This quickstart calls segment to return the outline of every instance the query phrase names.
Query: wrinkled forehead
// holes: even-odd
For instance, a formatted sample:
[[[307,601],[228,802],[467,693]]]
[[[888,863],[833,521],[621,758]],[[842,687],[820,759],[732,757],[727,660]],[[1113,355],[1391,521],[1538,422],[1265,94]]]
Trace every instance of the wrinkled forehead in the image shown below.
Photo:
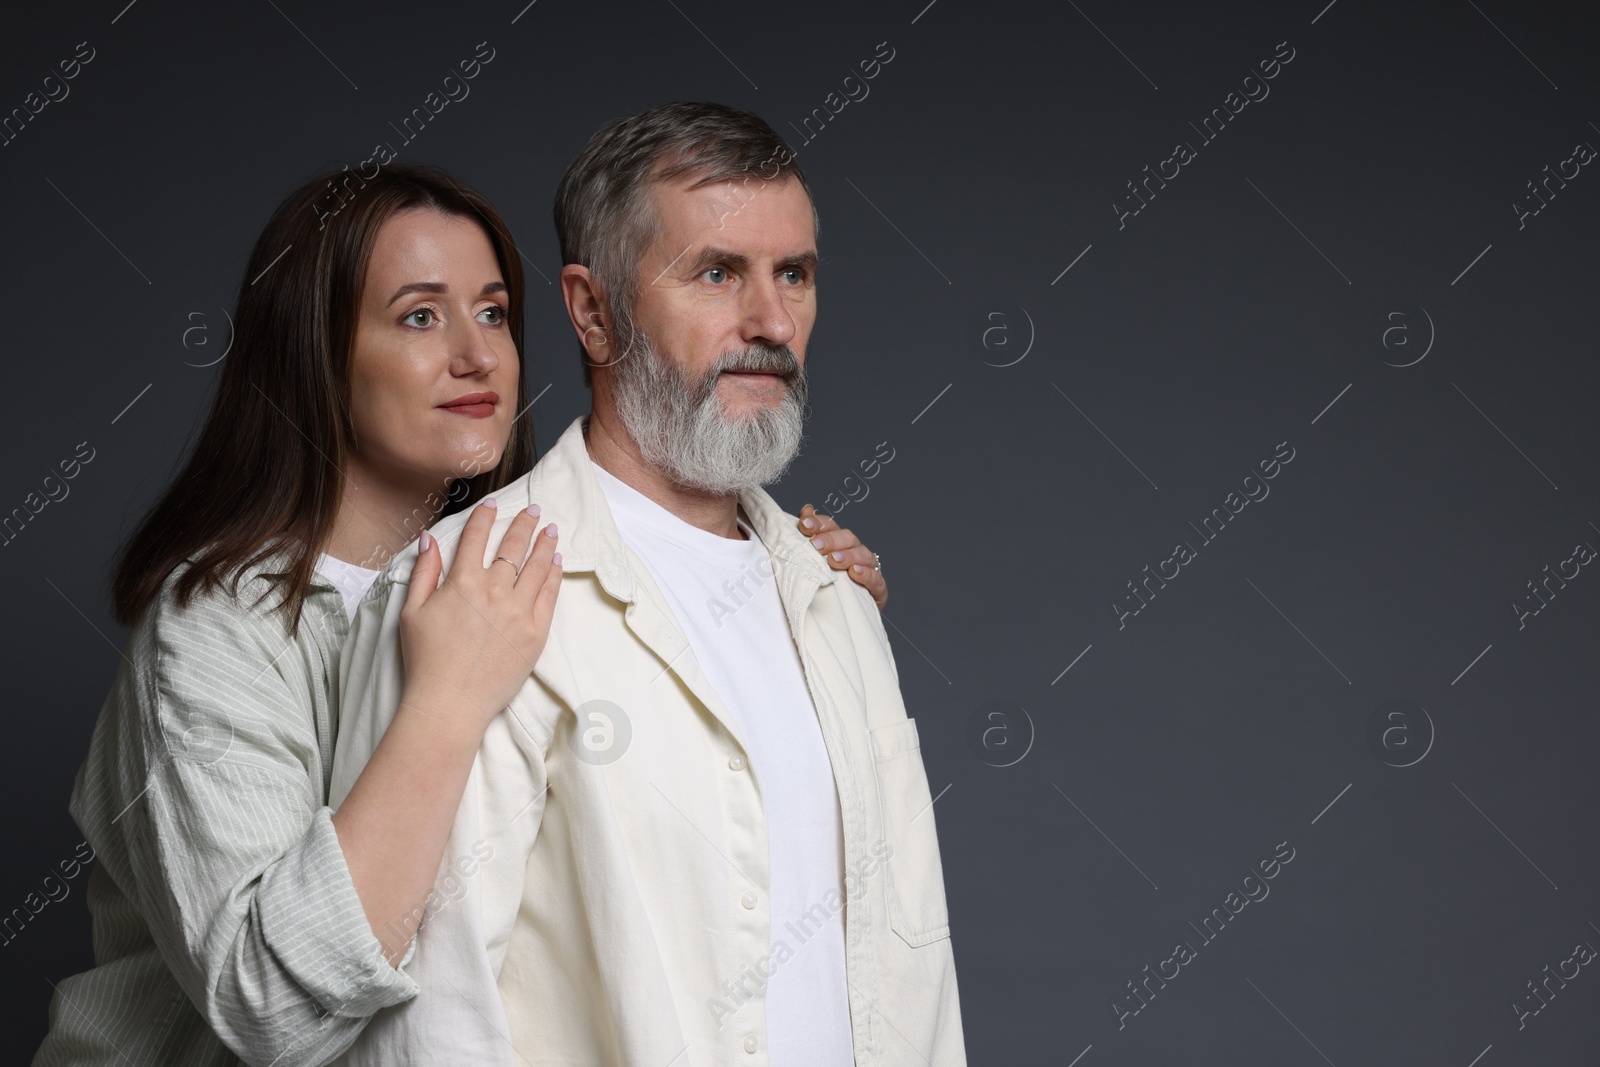
[[[720,247],[735,247],[749,258],[785,259],[816,250],[816,218],[810,198],[802,182],[787,174],[771,180],[753,174],[714,180],[693,177],[653,182],[652,197],[656,211],[658,244],[670,245],[674,251],[714,244]]]

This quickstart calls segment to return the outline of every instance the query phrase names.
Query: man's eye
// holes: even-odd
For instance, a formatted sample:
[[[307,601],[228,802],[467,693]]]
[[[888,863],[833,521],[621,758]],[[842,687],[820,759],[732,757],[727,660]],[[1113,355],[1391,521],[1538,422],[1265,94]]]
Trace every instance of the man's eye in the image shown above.
[[[728,272],[725,268],[719,267],[712,267],[703,272],[702,277],[713,283],[719,285],[726,281]]]
[[[507,312],[505,308],[495,305],[484,309],[478,315],[479,320],[492,325],[500,325],[504,323]]]
[[[424,328],[432,324],[436,319],[435,312],[430,308],[419,308],[401,318],[402,323],[419,328]],[[424,321],[413,321],[420,318]]]
[[[805,275],[803,271],[797,268],[791,268],[782,272],[783,276],[788,283],[792,285],[800,285],[804,283]]]

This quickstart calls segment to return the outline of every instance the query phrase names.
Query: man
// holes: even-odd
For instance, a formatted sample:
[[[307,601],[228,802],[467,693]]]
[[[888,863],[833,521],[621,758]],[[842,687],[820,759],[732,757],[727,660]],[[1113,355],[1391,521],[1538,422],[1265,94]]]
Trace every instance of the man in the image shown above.
[[[497,494],[500,514],[484,565],[513,515],[534,501],[562,533],[563,580],[548,641],[523,688],[485,735],[410,965],[422,994],[377,1016],[348,1056],[349,1064],[886,1065],[964,1065],[963,1035],[935,822],[914,719],[907,718],[890,649],[870,593],[827,566],[762,487],[785,471],[802,442],[806,347],[816,314],[816,223],[808,185],[785,143],[756,115],[713,104],[671,104],[605,126],[568,169],[556,197],[564,298],[583,350],[594,402],[528,475]],[[342,719],[333,792],[341,800],[393,715],[403,680],[397,625],[417,547],[413,545],[385,572],[359,612],[344,654]],[[433,529],[448,566],[466,516],[456,515]]]

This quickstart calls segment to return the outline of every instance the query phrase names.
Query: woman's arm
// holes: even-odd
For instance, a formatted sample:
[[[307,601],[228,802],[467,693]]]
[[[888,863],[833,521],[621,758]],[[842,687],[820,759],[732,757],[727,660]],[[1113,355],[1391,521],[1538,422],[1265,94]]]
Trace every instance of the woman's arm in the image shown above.
[[[157,1061],[218,1039],[246,1063],[298,1067],[325,1063],[353,1040],[372,1012],[415,995],[415,983],[385,960],[355,891],[321,789],[326,736],[336,720],[330,676],[338,646],[323,620],[308,612],[294,640],[273,620],[216,594],[179,608],[164,596],[135,630],[129,658],[110,694],[74,796],[72,812],[96,851],[106,888],[95,902],[97,969],[78,978],[73,1007],[52,1020],[57,1050],[76,1047],[74,1034],[99,1044],[102,1030],[142,1060]],[[172,999],[180,989],[199,1019]]]
[[[336,829],[337,815],[320,801],[338,651],[316,636],[322,620],[306,616],[295,640],[273,619],[219,596],[201,598],[183,610],[166,601],[151,608],[110,697],[74,799],[74,812],[119,893],[130,898],[164,966],[216,1036],[246,1063],[291,1067],[325,1064],[349,1046],[373,1013],[414,996],[418,986],[394,964],[410,939],[403,921],[430,889],[462,788],[447,775],[450,752],[475,749],[493,713],[467,710],[505,705],[490,683],[516,690],[548,627],[549,602],[536,609],[522,582],[542,573],[558,579],[552,537],[543,537],[516,584],[504,562],[482,577],[519,591],[512,597],[470,576],[406,607],[438,600],[423,617],[416,654],[422,677],[434,679],[416,701],[418,724],[408,741],[429,747],[434,763],[396,743],[390,779],[368,779],[366,822]],[[138,952],[141,931],[121,930],[108,951],[113,969]],[[157,1059],[177,1032],[139,1034]],[[440,807],[431,806],[407,770],[420,772]],[[532,533],[532,516],[518,519],[524,550]],[[494,512],[480,507],[473,523],[486,530]],[[95,1024],[70,1012],[70,1028]],[[530,627],[527,619],[542,610],[544,623]],[[521,556],[513,543],[500,554]]]
[[[491,501],[477,507],[465,523],[451,569],[440,584],[442,561],[438,545],[424,533],[399,624],[406,679],[398,711],[332,819],[366,914],[390,961],[397,961],[411,942],[436,877],[467,778],[489,723],[511,702],[538,658],[547,637],[560,580],[559,562],[554,562],[556,536],[551,525],[534,537],[538,513],[526,509],[512,521],[487,568],[482,562],[496,513]],[[516,575],[506,558],[521,564],[532,540],[534,550]]]

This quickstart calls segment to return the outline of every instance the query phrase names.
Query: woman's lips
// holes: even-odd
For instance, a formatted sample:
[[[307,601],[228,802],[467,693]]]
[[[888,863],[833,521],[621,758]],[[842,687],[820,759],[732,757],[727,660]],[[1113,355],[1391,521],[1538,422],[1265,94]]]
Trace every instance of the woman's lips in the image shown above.
[[[472,418],[488,418],[494,414],[500,398],[497,393],[491,391],[466,394],[440,406],[444,411]]]

